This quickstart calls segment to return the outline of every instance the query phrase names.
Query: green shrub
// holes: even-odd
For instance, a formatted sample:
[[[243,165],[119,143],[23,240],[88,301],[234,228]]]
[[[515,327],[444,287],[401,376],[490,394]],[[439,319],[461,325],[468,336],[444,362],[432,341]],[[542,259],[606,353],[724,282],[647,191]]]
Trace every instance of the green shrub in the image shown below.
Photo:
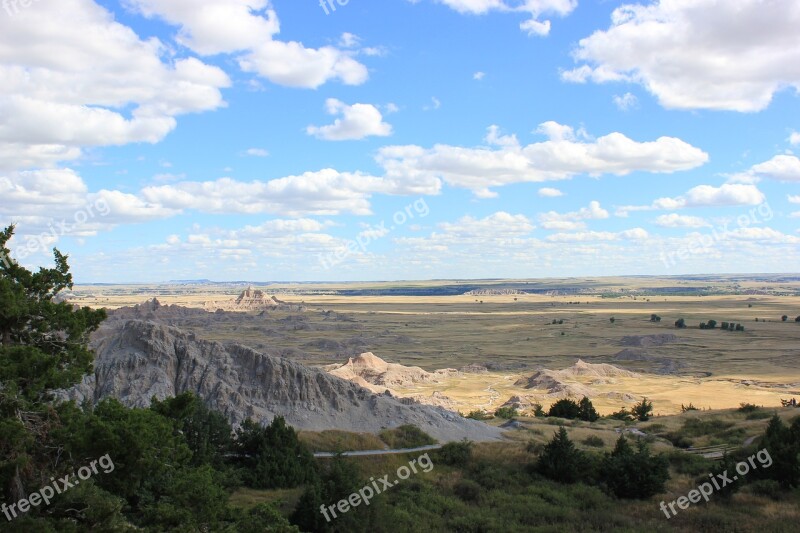
[[[412,425],[403,425],[393,429],[382,430],[378,435],[391,449],[414,448],[433,444],[437,441],[417,427]]]
[[[624,436],[620,436],[612,453],[604,458],[600,468],[602,480],[612,494],[620,498],[631,499],[645,499],[665,491],[665,482],[670,478],[668,468],[669,464],[666,458],[661,455],[652,456],[647,445],[639,440],[635,451],[628,443]]]
[[[474,481],[468,479],[464,479],[457,482],[453,488],[454,492],[458,498],[466,502],[476,502],[480,500],[482,489],[481,485]]]
[[[737,460],[725,453],[721,461],[717,462],[710,471],[711,476],[715,479],[720,479],[719,476],[727,474],[731,478],[733,478],[737,462]],[[732,495],[740,489],[742,485],[741,481],[737,480],[726,484],[719,489],[714,493],[725,499],[729,499]],[[708,481],[708,475],[703,475],[695,480],[698,485]]]
[[[749,490],[754,494],[761,496],[767,497],[774,500],[779,500],[783,498],[785,494],[782,490],[780,483],[777,481],[769,479],[764,479],[762,480],[757,480],[749,484]]]
[[[673,445],[673,446],[684,449],[690,448],[693,444],[692,440],[679,432],[671,432],[663,434],[663,437],[670,441]]]
[[[585,479],[585,475],[588,462],[585,454],[576,448],[574,444],[569,438],[566,430],[562,426],[550,442],[545,446],[536,465],[537,472],[550,479],[563,483],[575,483],[581,479]]]
[[[587,397],[583,397],[580,402],[576,402],[570,398],[562,399],[551,405],[550,409],[547,416],[569,419],[578,419],[591,422],[595,421],[599,419],[599,415],[593,406],[592,402]]]
[[[548,412],[548,417],[555,417],[569,419],[575,419],[579,417],[580,409],[579,405],[574,400],[567,398],[558,401],[552,404]]]
[[[688,453],[684,451],[675,450],[665,455],[670,464],[677,473],[695,476],[710,472],[713,466],[714,462],[700,455],[696,454]]]
[[[707,418],[689,418],[684,420],[681,433],[691,437],[709,436],[718,435],[734,426],[734,422],[725,421],[715,417]]]
[[[592,447],[596,447],[601,448],[605,446],[604,440],[595,435],[590,435],[581,441],[584,445]]]
[[[632,409],[632,414],[637,420],[641,421],[645,421],[649,420],[651,413],[652,415],[653,407],[652,402],[648,402],[646,397],[644,397],[641,402],[635,405]]]
[[[500,407],[495,411],[494,416],[505,419],[512,419],[518,417],[519,415],[518,411],[512,407],[509,406],[505,407]]]
[[[446,444],[440,449],[433,453],[437,459],[435,463],[440,463],[452,466],[458,466],[463,467],[471,460],[473,444],[470,440],[465,439],[460,442],[451,442]]]
[[[771,417],[773,413],[765,409],[760,409],[754,412],[748,413],[745,417],[746,420],[762,420]]]
[[[634,418],[633,414],[624,407],[622,409],[607,416],[607,418],[619,420],[624,421],[632,421]]]
[[[267,428],[250,420],[245,420],[237,432],[235,446],[236,458],[235,463],[241,469],[245,486],[258,489],[287,488],[299,486],[315,479],[316,474],[313,456],[304,444],[300,442],[294,429],[286,424],[282,417],[276,417]]]
[[[746,413],[750,413],[758,411],[760,407],[754,404],[746,403],[740,403],[740,407],[736,410],[739,412]]]
[[[489,420],[493,418],[493,416],[487,412],[478,410],[474,410],[467,414],[466,418],[482,421]]]
[[[776,414],[770,421],[764,435],[760,441],[759,448],[767,450],[773,463],[769,468],[760,468],[749,475],[762,479],[769,479],[777,481],[785,489],[800,487],[800,417],[795,418],[790,427],[786,426]]]

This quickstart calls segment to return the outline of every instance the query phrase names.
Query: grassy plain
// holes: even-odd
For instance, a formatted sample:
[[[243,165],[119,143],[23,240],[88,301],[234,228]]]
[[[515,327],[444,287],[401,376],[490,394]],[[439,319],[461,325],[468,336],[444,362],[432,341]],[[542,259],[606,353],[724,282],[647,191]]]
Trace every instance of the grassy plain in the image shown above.
[[[234,314],[223,319],[198,319],[179,324],[190,328],[203,337],[224,342],[240,342],[271,353],[289,354],[306,364],[345,362],[348,357],[370,350],[384,360],[431,370],[479,365],[489,368],[487,373],[464,373],[437,383],[421,383],[395,389],[398,394],[427,397],[437,392],[448,397],[457,410],[494,409],[513,396],[529,397],[547,405],[555,400],[539,391],[526,390],[513,384],[539,368],[564,369],[579,359],[592,363],[607,363],[640,373],[640,377],[603,380],[576,377],[574,382],[588,387],[597,395],[592,399],[602,414],[627,406],[624,395],[652,398],[657,414],[678,413],[682,404],[715,409],[737,407],[742,401],[767,406],[778,406],[781,398],[800,395],[800,328],[800,280],[790,276],[690,277],[686,278],[609,278],[578,280],[518,280],[402,282],[342,284],[270,284],[259,287],[287,302],[305,305],[304,312],[275,310],[260,317]],[[245,287],[241,284],[170,284],[155,286],[80,286],[74,291],[78,303],[113,308],[156,297],[163,303],[200,308],[205,301],[233,298]],[[709,320],[742,323],[745,332],[698,329],[698,325]],[[664,334],[676,335],[675,341],[659,346],[635,346],[637,338]],[[485,291],[530,291],[523,294],[454,294],[474,289]],[[683,317],[689,328],[676,329],[674,322]],[[650,322],[652,313],[661,316],[661,322]]]

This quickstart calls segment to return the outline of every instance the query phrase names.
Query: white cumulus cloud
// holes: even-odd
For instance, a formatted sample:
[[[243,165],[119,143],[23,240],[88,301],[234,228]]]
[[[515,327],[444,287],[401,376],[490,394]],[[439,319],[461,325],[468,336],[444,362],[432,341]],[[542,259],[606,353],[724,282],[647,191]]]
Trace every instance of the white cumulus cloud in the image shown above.
[[[638,142],[616,132],[591,140],[583,140],[571,127],[547,121],[537,131],[547,136],[547,140],[522,146],[515,136],[500,135],[496,126],[489,128],[485,141],[492,146],[474,148],[439,144],[429,149],[414,145],[385,147],[380,150],[377,159],[391,178],[400,179],[423,176],[443,180],[451,185],[485,193],[491,187],[523,182],[537,182],[568,179],[581,173],[597,177],[605,174],[624,175],[637,171],[668,173],[695,168],[707,162],[708,154],[678,138],[661,137],[654,141]]]
[[[623,95],[616,95],[613,97],[613,101],[617,108],[623,111],[627,111],[636,107],[638,103],[638,99],[633,93],[628,92]]]
[[[671,228],[695,228],[710,227],[710,224],[704,219],[700,217],[682,215],[675,213],[666,215],[662,215],[656,218],[655,224],[662,227]]]
[[[23,9],[13,17],[0,16],[0,79],[4,79],[0,100],[0,171],[47,166],[80,157],[83,147],[118,145],[137,142],[157,143],[176,127],[176,117],[183,114],[213,110],[225,105],[220,90],[231,85],[230,79],[222,70],[193,58],[168,58],[165,45],[155,38],[141,39],[128,27],[116,21],[106,9],[88,0],[62,0],[37,4],[36,9]]]
[[[785,182],[800,182],[800,158],[792,155],[779,155],[774,157],[770,160],[756,165],[751,168],[751,173],[757,176],[762,176],[767,178]]]
[[[483,15],[493,11],[512,13],[526,13],[530,18],[520,23],[520,28],[530,35],[545,36],[549,34],[551,27],[551,20],[542,20],[542,15],[568,16],[577,6],[577,0],[437,0],[437,2],[445,5],[462,14]],[[411,0],[415,4],[419,0]]]
[[[339,80],[348,85],[360,85],[368,79],[367,68],[353,58],[354,52],[330,46],[310,48],[297,41],[281,41],[274,38],[280,31],[279,19],[269,0],[226,0],[222,2],[215,0],[125,0],[126,5],[148,17],[158,17],[179,28],[176,39],[200,55],[235,54],[240,68],[247,72],[253,72],[277,84],[293,87],[316,88],[331,80]],[[357,37],[351,34],[345,34],[342,39],[347,48],[357,44]]]
[[[749,112],[765,109],[778,91],[788,87],[800,88],[800,4],[795,0],[663,0],[647,4],[626,4],[614,10],[610,29],[597,32],[581,40],[574,56],[581,64],[575,69],[561,73],[564,80],[575,82],[593,81],[598,82],[623,81],[639,83],[656,96],[661,104],[666,108],[731,110]]]
[[[560,197],[565,195],[561,190],[554,188],[546,187],[544,188],[540,188],[538,192],[539,196],[544,197]]]
[[[586,227],[584,220],[597,220],[606,219],[610,216],[607,210],[603,209],[598,201],[591,201],[588,207],[584,207],[577,211],[566,213],[559,213],[552,211],[539,215],[539,220],[541,225],[544,229],[568,231],[573,230],[582,229]]]
[[[691,189],[681,196],[675,197],[665,197],[655,200],[651,205],[637,206],[624,206],[617,209],[615,215],[625,217],[631,212],[658,210],[674,210],[686,208],[707,207],[751,206],[763,204],[766,200],[766,196],[753,184],[734,184],[728,183],[718,187],[707,185],[700,185]]]
[[[326,101],[326,109],[329,114],[342,117],[335,119],[333,124],[322,126],[311,126],[307,127],[307,133],[320,139],[332,141],[359,140],[371,136],[379,136],[384,137],[392,134],[392,126],[384,121],[380,111],[375,105],[359,103],[348,105],[336,99],[331,98]]]

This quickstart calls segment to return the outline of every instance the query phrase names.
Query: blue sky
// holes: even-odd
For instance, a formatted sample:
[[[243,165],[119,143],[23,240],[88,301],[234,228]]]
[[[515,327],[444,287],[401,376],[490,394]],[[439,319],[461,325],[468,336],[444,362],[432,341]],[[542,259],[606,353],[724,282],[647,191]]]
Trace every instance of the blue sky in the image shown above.
[[[36,0],[26,7],[19,1],[3,2],[0,15],[0,113],[0,224],[17,223],[11,256],[29,267],[47,262],[53,245],[68,253],[79,282],[152,282],[179,279],[320,281],[797,271],[800,257],[800,100],[800,4],[792,0],[667,0],[635,3],[579,0],[402,0],[331,2],[325,10],[316,0],[126,0],[119,2],[80,0]]]

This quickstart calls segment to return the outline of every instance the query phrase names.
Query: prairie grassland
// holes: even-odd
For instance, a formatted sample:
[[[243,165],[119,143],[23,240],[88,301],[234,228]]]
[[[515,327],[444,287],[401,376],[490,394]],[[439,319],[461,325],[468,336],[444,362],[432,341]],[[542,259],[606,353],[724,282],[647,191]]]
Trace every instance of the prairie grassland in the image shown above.
[[[289,349],[305,364],[331,364],[368,350],[387,361],[429,370],[479,365],[489,368],[486,374],[465,373],[437,383],[412,384],[392,390],[398,394],[430,397],[435,391],[448,397],[456,410],[494,409],[513,396],[528,397],[547,406],[556,400],[544,391],[526,390],[513,384],[539,368],[564,369],[580,358],[589,363],[607,363],[639,373],[641,377],[604,380],[574,378],[575,383],[591,388],[597,408],[603,415],[627,405],[624,394],[653,399],[656,414],[678,413],[682,404],[715,409],[737,407],[742,401],[767,406],[780,405],[780,399],[800,394],[800,323],[794,322],[800,311],[800,283],[754,279],[607,278],[596,280],[545,280],[535,282],[538,291],[553,290],[551,294],[457,295],[392,295],[401,284],[404,291],[460,290],[457,282],[427,282],[336,284],[286,284],[261,287],[289,303],[304,304],[305,312],[275,310],[262,317],[244,314],[177,324],[211,340],[244,343],[271,353]],[[113,308],[158,297],[161,302],[199,308],[206,301],[235,297],[242,289],[241,285],[173,285],[165,286],[83,286],[76,289],[80,304]],[[709,321],[742,323],[745,332],[698,329],[699,323]],[[636,347],[637,339],[666,334],[676,336],[673,343]],[[507,280],[480,283],[483,288],[524,287],[528,282]],[[682,317],[690,327],[678,330],[673,323]],[[658,292],[664,288],[689,294],[667,295]],[[652,313],[662,317],[660,322],[650,322]],[[580,289],[592,289],[593,294],[576,294]],[[466,290],[477,283],[462,282]]]

